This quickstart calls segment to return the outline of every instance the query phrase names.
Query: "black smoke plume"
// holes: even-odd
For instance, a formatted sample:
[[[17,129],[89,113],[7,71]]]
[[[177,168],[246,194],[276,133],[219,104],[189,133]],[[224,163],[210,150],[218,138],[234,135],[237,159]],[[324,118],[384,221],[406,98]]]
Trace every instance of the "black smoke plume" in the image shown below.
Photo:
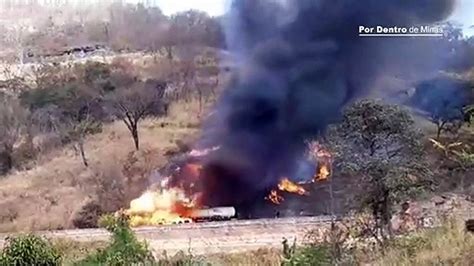
[[[428,25],[445,19],[453,9],[454,2],[450,0],[335,0],[234,0],[227,22],[227,36],[228,46],[238,59],[233,80],[222,97],[204,132],[203,145],[222,147],[206,159],[204,185],[206,192],[205,203],[209,205],[227,205],[244,206],[254,204],[256,199],[262,201],[264,194],[278,183],[281,177],[300,178],[293,176],[305,149],[305,140],[322,134],[327,126],[339,117],[340,110],[348,103],[359,97],[369,94],[378,78],[388,73],[399,76],[420,76],[421,80],[441,66],[437,55],[442,52],[433,38],[364,38],[358,36],[359,26],[403,26]]]

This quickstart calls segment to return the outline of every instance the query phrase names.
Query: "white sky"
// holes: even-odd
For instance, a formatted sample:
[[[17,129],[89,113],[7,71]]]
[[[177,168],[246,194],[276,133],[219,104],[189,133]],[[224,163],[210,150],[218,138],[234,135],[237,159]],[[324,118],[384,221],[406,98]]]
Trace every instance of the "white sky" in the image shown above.
[[[473,26],[474,24],[474,0],[457,0],[458,4],[453,14],[452,15],[451,19],[461,23],[466,27]],[[470,28],[465,30],[465,33],[469,35],[474,35],[474,28]]]
[[[196,9],[208,12],[209,14],[214,16],[223,14],[227,9],[230,0],[155,0],[158,6],[162,9],[164,13],[168,15],[179,11],[183,11],[191,9]],[[457,0],[458,3],[454,12],[450,19],[457,21],[461,23],[467,27],[473,25],[474,25],[474,0]],[[130,2],[136,2],[141,0],[127,0]],[[474,32],[474,28],[469,31],[473,34]]]
[[[191,9],[195,9],[208,12],[210,15],[215,16],[224,14],[231,0],[124,0],[125,2],[134,3],[142,2],[143,3],[154,3],[160,7],[166,15],[169,15],[181,11],[185,11]],[[474,25],[474,0],[456,0],[458,3],[454,12],[450,19],[457,21],[468,27]],[[68,0],[71,2],[85,3],[95,1],[101,1],[99,0]],[[474,35],[474,29],[470,29],[470,35]],[[379,0],[383,2],[388,0]],[[411,0],[416,1],[418,0]]]
[[[195,9],[205,11],[209,14],[213,16],[221,15],[225,13],[226,7],[226,0],[156,0],[157,5],[159,6],[166,15],[172,14],[177,12],[191,9]]]

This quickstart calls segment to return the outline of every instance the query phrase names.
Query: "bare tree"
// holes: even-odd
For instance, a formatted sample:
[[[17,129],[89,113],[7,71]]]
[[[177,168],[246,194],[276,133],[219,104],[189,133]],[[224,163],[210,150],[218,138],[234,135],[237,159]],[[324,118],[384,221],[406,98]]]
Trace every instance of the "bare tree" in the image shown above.
[[[222,47],[224,43],[224,34],[219,19],[210,17],[209,15],[204,12],[193,10],[182,12],[173,15],[168,19],[168,23],[161,23],[162,26],[158,43],[164,56],[166,56],[170,61],[174,59],[176,50],[179,49],[188,51],[190,47]],[[179,59],[183,59],[178,55]]]
[[[172,62],[174,58],[174,46],[175,46],[177,42],[176,37],[177,39],[177,30],[175,26],[171,24],[167,24],[166,28],[164,31],[161,35],[160,44],[161,48],[160,50],[161,54],[167,58],[170,62]]]
[[[129,130],[132,136],[136,150],[139,150],[140,144],[138,130],[138,123],[143,119],[149,116],[160,116],[166,114],[167,108],[163,98],[166,85],[162,82],[154,80],[149,80],[145,82],[138,81],[130,86],[119,88],[114,92],[106,96],[106,100],[108,104],[108,108],[112,115],[123,121]]]
[[[443,132],[448,132],[456,136],[465,119],[465,112],[464,107],[472,101],[471,85],[463,80],[445,75],[447,76],[443,76],[437,77],[431,80],[427,80],[422,82],[417,85],[415,93],[412,97],[411,101],[414,106],[426,112],[428,118],[437,128],[437,137],[438,141]]]
[[[0,76],[2,76],[1,80],[0,81],[0,90],[4,89],[7,93],[11,94],[15,94],[20,93],[28,89],[29,87],[24,77],[20,76],[13,68],[12,66],[8,64],[4,64],[0,70]]]
[[[80,121],[71,123],[66,129],[66,134],[70,141],[74,143],[74,148],[78,150],[80,154],[83,164],[87,167],[89,166],[85,151],[84,145],[85,141],[85,137],[90,134],[93,134],[101,131],[102,127],[102,124],[93,118],[88,114]],[[76,147],[77,144],[77,149]]]
[[[21,135],[26,129],[28,114],[26,110],[21,107],[18,100],[12,97],[4,95],[0,95],[0,174],[4,174],[13,168],[14,164],[13,154],[14,150],[14,146],[21,136]]]
[[[52,73],[54,69],[47,68],[43,71],[38,71],[37,79],[38,89],[27,91],[21,95],[22,100],[24,104],[29,106],[33,113],[33,118],[38,129],[42,132],[53,133],[59,136],[63,144],[67,144],[72,143],[75,150],[79,152],[84,165],[87,167],[88,163],[85,153],[84,146],[84,140],[87,135],[100,132],[101,128],[101,123],[107,119],[103,106],[101,97],[105,93],[105,89],[109,87],[108,81],[110,77],[110,73],[109,69],[106,65],[99,63],[88,63],[84,65],[76,65],[66,69],[64,74]]]

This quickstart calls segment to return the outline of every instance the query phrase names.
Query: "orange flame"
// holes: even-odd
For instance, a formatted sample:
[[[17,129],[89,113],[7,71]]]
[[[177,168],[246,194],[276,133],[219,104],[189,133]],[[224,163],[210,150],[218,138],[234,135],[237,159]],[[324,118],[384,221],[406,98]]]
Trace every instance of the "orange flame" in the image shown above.
[[[131,201],[129,209],[124,211],[130,218],[130,225],[133,227],[145,225],[154,225],[171,224],[192,222],[189,216],[195,206],[194,202],[189,198],[187,198],[182,190],[174,188],[164,189],[160,191],[148,191],[136,199]]]
[[[315,177],[315,180],[318,181],[326,180],[330,176],[330,172],[328,166],[326,165],[322,165],[319,170],[319,171]]]
[[[294,183],[287,178],[283,178],[278,185],[279,190],[297,194],[302,195],[306,194],[306,190],[301,186],[297,184]]]
[[[284,200],[284,199],[281,195],[280,196],[276,190],[272,190],[268,196],[267,195],[266,199],[271,201],[273,203],[278,205],[282,203]]]
[[[332,154],[328,151],[323,148],[322,145],[317,142],[313,142],[309,144],[309,154],[312,159],[318,162],[319,167],[314,175],[312,182],[321,181],[327,180],[331,175],[332,163]],[[291,193],[295,193],[299,195],[308,195],[309,193],[302,186],[292,182],[287,178],[283,178],[278,185],[278,190],[287,192]],[[280,195],[279,195],[277,190],[272,190],[266,198],[275,204],[279,204],[285,199]]]
[[[315,143],[310,144],[310,155],[317,161],[320,166],[318,168],[317,172],[314,176],[313,181],[322,181],[326,180],[330,177],[331,173],[332,158],[332,154],[328,151],[323,148],[322,145],[317,142],[313,142]]]
[[[130,202],[130,208],[123,212],[129,217],[131,226],[135,227],[147,225],[163,225],[183,223],[188,223],[192,222],[192,213],[200,207],[198,204],[201,193],[197,192],[189,194],[194,186],[194,182],[200,177],[201,165],[195,164],[187,164],[180,170],[179,177],[179,183],[171,182],[172,178],[168,177],[162,180],[160,184],[155,184],[154,188],[143,193],[139,198],[135,199]]]
[[[291,181],[287,178],[282,178],[278,185],[278,190],[283,191],[300,195],[306,195],[308,194],[306,190],[301,186]],[[277,204],[281,204],[284,200],[284,196],[279,195],[277,190],[272,190],[268,196],[264,199],[270,200],[273,203],[279,205]]]

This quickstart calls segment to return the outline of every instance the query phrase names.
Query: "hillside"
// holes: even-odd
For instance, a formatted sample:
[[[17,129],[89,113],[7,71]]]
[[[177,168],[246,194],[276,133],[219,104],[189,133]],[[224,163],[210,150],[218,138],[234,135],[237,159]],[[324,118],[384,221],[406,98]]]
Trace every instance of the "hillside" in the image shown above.
[[[162,166],[167,162],[164,155],[167,151],[176,147],[176,141],[198,134],[197,103],[181,103],[172,106],[170,114],[165,118],[145,121],[140,125],[140,135],[144,148],[138,152],[134,151],[133,143],[129,133],[123,123],[119,121],[106,125],[101,133],[88,137],[85,144],[90,162],[90,167],[86,168],[82,163],[78,154],[69,146],[42,156],[30,170],[14,172],[5,177],[0,179],[0,231],[5,232],[72,228],[71,220],[74,213],[91,198],[100,200],[101,204],[113,210],[120,206],[125,207],[128,202],[142,193],[147,187],[151,181],[149,175],[153,170]]]

